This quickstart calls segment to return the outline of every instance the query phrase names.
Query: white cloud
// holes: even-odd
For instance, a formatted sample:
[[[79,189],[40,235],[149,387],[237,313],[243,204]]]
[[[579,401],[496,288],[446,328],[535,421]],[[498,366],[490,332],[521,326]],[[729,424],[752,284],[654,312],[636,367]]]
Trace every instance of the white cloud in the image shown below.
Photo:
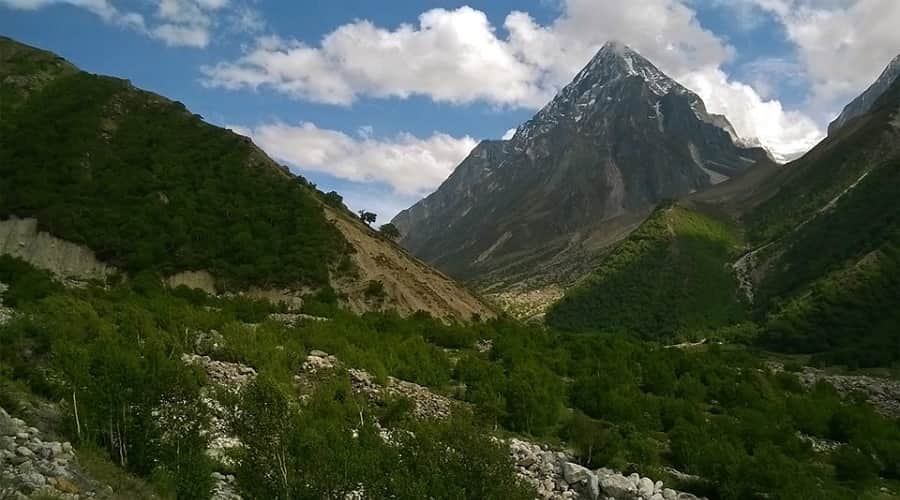
[[[14,9],[27,10],[36,10],[53,5],[68,5],[86,10],[100,17],[104,22],[132,30],[140,34],[160,40],[170,46],[182,46],[202,48],[208,46],[213,36],[213,30],[221,24],[218,18],[222,15],[226,16],[233,31],[238,31],[251,33],[259,31],[264,25],[261,16],[253,9],[245,5],[232,5],[230,0],[155,0],[149,3],[155,8],[146,14],[141,12],[121,10],[109,0],[0,0],[0,4]]]
[[[68,5],[84,9],[96,15],[106,22],[112,24],[142,32],[145,28],[143,16],[138,13],[121,11],[107,0],[0,0],[0,4],[14,9],[25,10],[36,10],[56,4]]]
[[[805,138],[823,136],[817,124],[795,112],[785,112],[780,103],[763,99],[752,87],[726,77],[720,67],[733,57],[734,48],[700,25],[693,10],[680,0],[647,0],[640,2],[621,2],[614,0],[563,0],[559,17],[548,25],[540,25],[528,13],[513,11],[504,19],[505,37],[499,35],[484,13],[468,7],[429,10],[420,15],[417,25],[404,24],[390,30],[361,19],[338,27],[315,46],[271,36],[258,38],[257,43],[238,59],[202,68],[205,84],[229,89],[270,88],[298,99],[348,106],[361,96],[405,98],[412,95],[425,95],[438,102],[462,103],[483,102],[494,105],[535,109],[543,104],[582,67],[605,41],[613,39],[624,41],[650,59],[664,71],[683,82],[704,82],[703,98],[720,92],[729,96],[708,104],[711,111],[728,115],[740,135],[759,138],[779,155],[791,155],[799,142],[809,143]],[[786,135],[775,137],[773,130]]]
[[[885,66],[900,50],[900,1],[890,0],[738,0],[742,3],[750,3],[769,13],[783,25],[788,39],[795,45],[798,58],[812,87],[812,104],[819,106],[839,106],[858,94],[875,80]]]
[[[257,46],[238,60],[203,68],[209,84],[229,88],[268,86],[294,97],[332,104],[350,104],[360,95],[404,98],[414,94],[427,95],[437,101],[460,103],[481,100],[499,104],[532,107],[540,105],[548,95],[537,84],[539,70],[516,56],[507,43],[497,37],[485,14],[467,6],[454,10],[434,9],[421,14],[418,26],[402,25],[394,30],[386,30],[363,20],[341,26],[324,38],[319,47],[311,47],[297,41],[266,37],[259,40]]]
[[[304,170],[326,173],[332,176],[356,182],[374,182],[388,184],[400,195],[422,195],[436,188],[468,154],[477,143],[472,137],[455,138],[444,133],[435,133],[426,138],[419,138],[405,132],[388,139],[378,139],[371,137],[371,130],[363,127],[361,137],[353,137],[342,132],[320,128],[310,122],[296,125],[273,123],[250,128],[235,126],[229,127],[237,132],[250,137],[262,148],[274,157]]]
[[[204,47],[208,45],[210,36],[209,32],[205,27],[188,25],[182,25],[166,23],[157,26],[152,29],[153,36],[163,41],[168,45],[173,46]]]
[[[726,75],[718,68],[702,72],[693,72],[684,76],[682,80],[683,84],[695,90],[705,102],[709,110],[727,116],[736,130],[742,137],[755,138],[770,149],[777,160],[786,161],[802,155],[822,139],[821,130],[811,118],[797,111],[785,111],[777,100],[763,100],[751,86],[739,82],[729,81]]]

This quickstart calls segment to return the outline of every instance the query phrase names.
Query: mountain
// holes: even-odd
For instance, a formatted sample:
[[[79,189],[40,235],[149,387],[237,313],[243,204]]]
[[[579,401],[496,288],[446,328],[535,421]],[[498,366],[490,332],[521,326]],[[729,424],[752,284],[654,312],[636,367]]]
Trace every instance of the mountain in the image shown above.
[[[834,121],[829,124],[828,133],[830,136],[852,119],[869,111],[877,100],[900,76],[900,53],[886,67],[876,81],[859,96],[844,107],[841,113]]]
[[[742,146],[725,117],[708,114],[701,98],[665,75],[639,54],[623,44],[612,42],[605,44],[581,72],[553,100],[519,128],[509,141],[482,141],[435,192],[401,213],[392,222],[402,231],[401,243],[415,254],[454,277],[488,289],[501,288],[541,274],[551,283],[569,283],[584,275],[600,250],[631,231],[659,201],[679,197],[723,181],[768,157],[764,149]]]
[[[895,194],[900,192],[900,80],[895,80],[863,113],[835,131],[803,157],[783,166],[761,163],[726,182],[678,201],[675,206],[660,210],[601,260],[594,273],[547,312],[548,324],[565,329],[624,329],[649,337],[672,339],[703,335],[731,335],[751,331],[753,340],[770,349],[815,354],[819,362],[863,366],[886,366],[900,360],[900,342],[896,301],[900,294],[900,202]],[[739,328],[740,321],[755,320],[756,327]]]
[[[421,309],[440,317],[459,319],[493,315],[491,309],[460,286],[359,222],[334,196],[327,197],[274,161],[245,137],[207,123],[182,104],[139,89],[124,80],[82,72],[58,56],[5,38],[0,39],[0,208],[0,248],[71,279],[102,278],[118,273],[134,277],[148,272],[167,278],[172,285],[184,284],[216,292],[244,292],[291,302],[301,301],[304,295],[333,290],[354,310],[392,308],[408,315]]]

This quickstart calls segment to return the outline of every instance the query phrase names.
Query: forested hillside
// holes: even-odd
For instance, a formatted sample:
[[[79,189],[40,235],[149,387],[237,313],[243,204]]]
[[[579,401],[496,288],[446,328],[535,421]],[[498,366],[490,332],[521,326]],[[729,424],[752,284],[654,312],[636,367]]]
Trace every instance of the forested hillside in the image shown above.
[[[246,138],[220,130],[187,111],[183,105],[135,88],[126,81],[72,70],[49,72],[39,59],[32,48],[26,49],[9,40],[0,40],[3,56],[3,72],[16,77],[3,79],[3,118],[0,122],[0,217],[35,217],[51,234],[92,248],[98,257],[132,274],[147,270],[168,276],[182,270],[208,270],[227,287],[304,285],[321,286],[328,283],[328,270],[339,268],[349,250],[339,231],[326,221],[314,191],[302,180],[280,170]]]
[[[455,320],[494,316],[494,310],[463,287],[418,260],[349,213],[338,193],[322,193],[305,179],[273,161],[247,138],[207,123],[180,103],[134,87],[125,80],[82,72],[56,55],[4,38],[0,40],[0,222],[6,223],[0,234],[0,248],[73,279],[96,279],[118,274],[125,278],[149,273],[213,292],[253,292],[293,304],[314,293],[333,294],[352,310],[395,309],[406,315],[422,309],[442,318]],[[86,259],[103,272],[79,274],[79,263]],[[60,250],[78,243],[76,257]],[[22,228],[35,228],[40,232],[26,235]]]
[[[729,221],[678,205],[669,205],[657,209],[644,223],[625,240],[614,247],[593,274],[550,309],[546,317],[548,325],[572,331],[593,330],[632,332],[649,339],[667,339],[703,336],[706,330],[738,323],[746,316],[735,276],[724,263],[736,256],[739,246],[740,233]]]

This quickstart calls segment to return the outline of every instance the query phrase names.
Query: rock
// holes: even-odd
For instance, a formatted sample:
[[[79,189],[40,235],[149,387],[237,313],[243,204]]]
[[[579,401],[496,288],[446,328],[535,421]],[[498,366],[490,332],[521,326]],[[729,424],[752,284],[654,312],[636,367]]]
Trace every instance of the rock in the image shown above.
[[[46,481],[45,477],[37,471],[31,471],[33,472],[28,472],[19,476],[20,480],[24,483],[30,486],[35,489],[45,485]]]
[[[522,466],[523,467],[529,467],[534,464],[535,464],[537,460],[535,456],[531,454],[528,454],[518,461],[518,465]]]
[[[562,466],[563,476],[567,483],[574,484],[587,479],[595,474],[590,471],[590,470],[578,464],[569,462],[564,462]]]
[[[181,356],[182,361],[186,364],[191,365],[197,365],[202,367],[211,381],[221,386],[231,389],[239,389],[251,381],[256,375],[256,371],[251,367],[237,363],[214,360],[207,356],[186,353]]]
[[[677,500],[700,500],[695,495],[688,493],[682,492],[677,494]]]
[[[659,493],[655,493],[651,498],[650,496],[650,500],[664,500],[664,497]]]
[[[599,481],[597,475],[588,469],[578,464],[566,461],[562,461],[562,472],[564,480],[576,490],[592,500],[596,500],[599,496],[600,492]]]
[[[677,500],[677,493],[674,489],[666,488],[662,490],[662,495],[664,500]]]
[[[637,490],[635,482],[628,478],[619,474],[611,474],[600,478],[600,487],[603,493],[614,498],[628,498],[632,497],[636,494]]]
[[[1,409],[0,410],[0,435],[4,436],[13,435],[15,434],[15,425],[13,420],[7,412]]]
[[[16,448],[16,453],[24,457],[29,458],[33,457],[34,453],[28,448],[24,446],[19,446],[21,447]]]
[[[311,373],[314,374],[320,371],[334,369],[339,364],[336,358],[320,350],[312,350],[303,363],[301,368],[303,372]]]
[[[654,492],[654,485],[653,481],[648,478],[644,477],[639,479],[638,484],[638,493],[643,499],[648,500],[653,496]]]
[[[70,481],[64,478],[57,478],[56,481],[55,487],[60,491],[71,494],[78,494],[80,491],[78,487]]]

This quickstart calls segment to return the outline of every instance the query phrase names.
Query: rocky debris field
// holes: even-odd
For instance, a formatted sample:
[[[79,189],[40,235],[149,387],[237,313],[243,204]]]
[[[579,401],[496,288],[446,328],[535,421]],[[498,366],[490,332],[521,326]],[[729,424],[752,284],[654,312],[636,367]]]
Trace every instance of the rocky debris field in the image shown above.
[[[832,385],[843,397],[856,392],[864,394],[869,402],[876,411],[889,418],[900,418],[900,380],[862,375],[846,375],[830,374],[822,370],[806,366],[797,375],[801,383],[806,387],[811,387],[820,381],[825,381]],[[784,370],[784,365],[778,362],[766,362],[769,369],[777,373]]]
[[[182,354],[182,361],[187,364],[199,366],[203,368],[211,382],[230,389],[239,389],[256,377],[256,370],[243,364],[214,360],[208,356],[193,354]]]
[[[233,465],[229,452],[235,448],[241,446],[241,442],[236,438],[228,434],[227,419],[227,409],[214,397],[214,393],[203,387],[202,400],[210,411],[210,426],[206,431],[210,439],[207,455],[225,467]],[[206,355],[182,354],[182,361],[187,364],[200,366],[205,371],[210,382],[229,391],[238,391],[256,377],[256,370],[246,365],[215,360]],[[237,491],[234,475],[213,472],[212,500],[242,500]],[[214,335],[206,335],[218,343],[219,339]]]
[[[97,496],[90,484],[82,475],[76,463],[74,450],[69,442],[44,441],[41,431],[33,427],[29,427],[23,420],[12,417],[0,407],[0,498],[19,499],[43,495],[64,499],[77,499]]]
[[[331,320],[329,318],[300,313],[269,313],[268,319],[282,323],[289,326],[296,326],[306,321],[326,322]]]
[[[843,395],[859,392],[865,394],[869,402],[875,410],[887,417],[892,418],[900,418],[900,381],[890,379],[859,375],[834,375],[809,367],[805,367],[798,375],[802,383],[809,388],[814,385],[820,380],[824,380],[834,386],[837,391]]]
[[[383,386],[375,383],[372,376],[364,370],[354,369],[348,369],[354,391],[375,399],[383,397],[384,395],[406,397],[413,403],[413,413],[416,418],[434,418],[441,419],[449,417],[452,411],[453,407],[462,404],[453,401],[446,397],[433,393],[428,389],[417,384],[392,377],[388,377],[387,385]]]
[[[520,477],[533,486],[539,498],[551,500],[578,499],[603,500],[699,500],[694,495],[664,487],[662,482],[634,474],[626,476],[607,469],[591,470],[576,463],[574,457],[563,451],[554,451],[540,445],[514,438],[509,440],[510,452]],[[382,385],[367,371],[355,368],[347,368],[353,391],[374,400],[395,396],[407,397],[413,404],[413,414],[418,418],[448,418],[456,408],[466,404],[438,394],[419,384],[390,377]],[[256,376],[255,370],[249,366],[213,360],[207,356],[187,354],[182,357],[185,363],[202,366],[212,383],[236,391]],[[338,358],[320,350],[311,350],[301,366],[300,372],[294,377],[299,389],[310,389],[325,375],[345,367]],[[240,500],[232,475],[213,473],[214,483],[213,500]],[[210,452],[213,457],[225,458],[224,449],[241,444],[229,442],[223,425],[221,430],[214,419],[212,432],[213,442]],[[216,415],[217,402],[210,397],[207,403]],[[390,441],[390,431],[384,431],[385,440]]]
[[[516,464],[519,476],[535,487],[540,499],[557,500],[569,499],[642,500],[700,500],[695,495],[666,488],[663,483],[637,474],[626,476],[604,468],[592,470],[575,463],[573,457],[566,452],[554,451],[536,444],[514,438],[509,440],[511,454]]]
[[[536,489],[539,498],[557,500],[569,499],[658,500],[699,500],[696,496],[664,487],[662,482],[634,474],[626,476],[607,469],[591,470],[576,463],[574,457],[564,451],[554,451],[536,444],[514,438],[509,440],[510,451],[519,475]],[[387,395],[408,397],[414,404],[413,413],[418,418],[447,418],[455,407],[466,404],[434,393],[427,388],[411,382],[389,377],[386,386],[376,383],[373,376],[363,369],[347,368],[354,391],[373,399],[380,399]],[[319,374],[342,367],[341,363],[336,357],[319,350],[311,350],[302,366],[302,371],[308,374]],[[301,373],[294,380],[306,380]]]
[[[465,404],[432,392],[427,388],[417,384],[392,377],[388,377],[386,384],[382,385],[376,382],[374,377],[364,369],[347,368],[352,388],[357,394],[361,394],[372,400],[380,400],[386,397],[406,397],[413,403],[413,413],[416,418],[434,418],[441,419],[449,417],[454,407]],[[334,356],[320,350],[311,350],[302,365],[301,372],[294,377],[295,381],[299,386],[309,388],[315,384],[314,377],[343,367],[342,363]]]

